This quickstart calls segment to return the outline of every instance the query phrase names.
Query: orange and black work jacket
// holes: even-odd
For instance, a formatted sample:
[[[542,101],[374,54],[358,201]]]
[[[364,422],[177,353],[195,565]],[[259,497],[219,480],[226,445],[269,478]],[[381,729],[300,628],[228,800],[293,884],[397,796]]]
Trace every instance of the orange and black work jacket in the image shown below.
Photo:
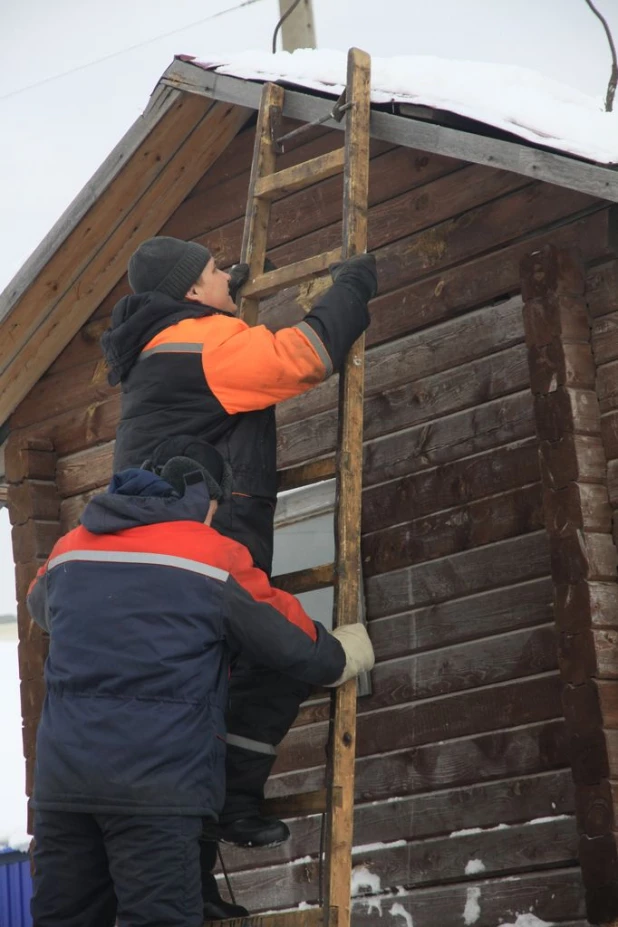
[[[145,470],[128,470],[114,476],[108,492],[93,498],[84,511],[80,526],[60,539],[31,587],[27,603],[32,616],[50,635],[50,649],[45,668],[46,696],[37,736],[34,805],[35,809],[116,814],[196,815],[213,818],[221,811],[225,789],[224,752],[229,661],[242,652],[252,660],[312,684],[332,683],[342,674],[346,658],[339,641],[309,618],[294,597],[271,587],[266,575],[254,567],[248,550],[203,524],[210,500],[202,479],[189,484],[182,498],[162,479]]]
[[[111,327],[101,341],[110,370],[110,382],[122,385],[122,412],[116,438],[114,471],[142,465],[162,440],[183,434],[213,443],[231,466],[233,483],[231,500],[219,508],[214,525],[224,534],[247,545],[257,566],[271,573],[273,522],[276,499],[276,436],[274,404],[309,390],[340,368],[350,347],[369,324],[368,293],[361,282],[342,273],[299,324],[272,333],[263,325],[251,327],[235,316],[187,301],[176,301],[155,291],[123,298],[113,310]]]

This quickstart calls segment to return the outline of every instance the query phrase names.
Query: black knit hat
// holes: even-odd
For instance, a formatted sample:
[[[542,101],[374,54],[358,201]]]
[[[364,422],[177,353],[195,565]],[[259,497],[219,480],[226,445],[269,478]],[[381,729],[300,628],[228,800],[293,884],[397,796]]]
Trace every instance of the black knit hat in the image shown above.
[[[199,278],[212,256],[207,248],[195,242],[188,242],[170,237],[161,236],[145,240],[130,258],[128,269],[129,284],[135,293],[149,292],[154,291],[163,293],[175,299],[182,300],[190,288]]]
[[[200,474],[208,489],[211,499],[221,501],[228,496],[231,486],[231,471],[221,455],[211,444],[192,437],[180,435],[165,440],[156,447],[151,457],[143,463],[142,468],[154,472],[171,485],[180,496],[184,495],[188,475],[192,473]]]

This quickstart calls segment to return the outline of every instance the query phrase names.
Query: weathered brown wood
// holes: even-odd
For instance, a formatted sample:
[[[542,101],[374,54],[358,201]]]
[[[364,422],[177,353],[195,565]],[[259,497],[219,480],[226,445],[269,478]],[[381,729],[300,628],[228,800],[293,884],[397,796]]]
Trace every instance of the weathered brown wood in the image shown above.
[[[555,490],[565,488],[570,482],[604,484],[606,477],[605,455],[602,440],[599,435],[566,434],[557,441],[542,441],[539,448],[541,472],[543,485]]]
[[[508,778],[501,781],[477,784],[407,797],[392,796],[390,800],[377,803],[356,805],[354,811],[354,842],[357,847],[372,843],[376,835],[380,836],[380,843],[387,844],[400,840],[418,840],[454,833],[470,827],[489,828],[499,825],[514,825],[535,819],[573,813],[575,808],[574,789],[569,769],[527,777]],[[256,854],[238,849],[230,850],[226,855],[226,864],[231,871],[254,869],[258,866],[271,866],[306,855],[318,854],[321,819],[315,814],[293,822],[291,837],[286,847],[266,848],[256,861]]]
[[[429,561],[538,530],[543,525],[541,492],[540,485],[536,484],[431,515],[406,523],[364,535],[362,546],[364,575],[368,577],[378,573],[387,573],[405,566]]]
[[[327,270],[330,265],[342,260],[342,252],[340,248],[335,248],[264,274],[260,273],[250,279],[243,289],[247,299],[258,300],[285,288],[291,285],[304,282]]]
[[[329,457],[323,459],[317,460],[307,464],[285,470],[280,470],[278,474],[278,487],[279,491],[283,491],[304,486],[334,477],[336,472],[335,457]]]
[[[553,818],[543,823],[529,824],[471,834],[410,842],[402,846],[367,848],[355,848],[353,860],[356,867],[364,866],[379,877],[382,885],[394,887],[398,885],[418,886],[461,879],[469,859],[482,859],[486,866],[483,877],[508,873],[524,873],[535,866],[573,865],[577,852],[577,836],[574,817]],[[314,903],[317,897],[317,863],[303,861],[296,863],[287,863],[267,869],[238,873],[233,880],[239,901],[260,908],[289,906],[303,902]],[[469,879],[467,885],[478,883]],[[462,919],[460,909],[458,915],[460,924]]]
[[[60,526],[58,521],[42,521],[33,519],[23,524],[17,524],[12,529],[12,537],[13,551],[15,562],[28,562],[41,557],[46,557],[60,535]]]
[[[12,525],[22,525],[31,519],[58,521],[60,512],[60,502],[57,488],[54,482],[30,480],[8,486],[6,499],[8,503],[10,520]]]
[[[555,490],[548,479],[543,494],[545,518],[550,540],[552,577],[556,590],[555,599],[558,628],[574,624],[578,633],[562,631],[558,634],[558,659],[562,678],[566,684],[563,697],[567,722],[571,736],[571,752],[581,837],[579,849],[589,918],[595,923],[605,923],[618,917],[618,857],[614,835],[609,830],[599,837],[599,823],[590,809],[592,788],[599,816],[607,822],[615,819],[610,790],[601,788],[610,771],[614,730],[603,730],[603,714],[594,678],[606,678],[618,690],[618,668],[615,657],[618,634],[615,628],[593,629],[594,604],[589,581],[602,581],[601,590],[616,584],[618,556],[611,534],[611,509],[605,481],[594,484],[570,481]],[[577,457],[582,445],[564,437],[585,434],[597,439],[602,431],[598,400],[604,394],[598,378],[595,393],[588,313],[584,297],[585,277],[581,258],[573,251],[548,247],[522,261],[522,293],[525,299],[524,314],[538,433],[543,440],[563,445],[553,456],[562,456],[562,474],[581,470]],[[597,468],[603,473],[602,460],[597,449]],[[566,454],[574,458],[569,465],[563,461]],[[548,478],[548,467],[542,468],[543,479]],[[586,453],[584,468],[591,462]]]
[[[486,307],[467,314],[464,318],[453,320],[403,338],[394,343],[383,345],[369,351],[366,356],[365,397],[372,396],[411,380],[418,380],[516,345],[522,341],[521,300],[516,297],[494,306]],[[335,407],[337,398],[337,378],[331,378],[306,394],[283,403],[278,410],[278,424],[282,425],[308,417]]]
[[[333,176],[343,171],[345,152],[344,148],[338,148],[333,151],[302,162],[293,166],[259,178],[254,187],[254,196],[263,199],[272,200],[279,195],[287,195]]]
[[[360,543],[362,482],[364,392],[364,361],[365,339],[363,334],[350,349],[340,374],[335,521],[335,578],[333,624],[338,627],[359,621],[359,604],[363,592]],[[327,781],[339,790],[340,800],[335,801],[333,791],[329,795],[326,828],[326,908],[337,907],[339,927],[349,927],[351,912],[350,890],[352,862],[354,786],[356,732],[356,681],[352,678],[333,693]],[[367,251],[371,62],[368,54],[353,47],[348,54],[347,77],[347,99],[351,105],[346,117],[342,252],[343,259]],[[327,927],[336,927],[328,917]]]
[[[60,504],[60,522],[63,533],[66,533],[76,527],[83,511],[87,504],[94,495],[105,490],[106,485],[101,485],[86,492],[63,499]]]
[[[383,660],[440,647],[445,647],[529,626],[550,622],[553,616],[552,585],[548,576],[534,580],[402,613],[389,617],[370,620],[370,633],[377,659]],[[618,625],[618,607],[615,620]]]
[[[491,687],[482,687],[463,691],[455,696],[451,694],[399,705],[365,713],[359,710],[357,726],[357,757],[365,756],[433,743],[441,740],[472,735],[512,726],[550,720],[562,716],[560,697],[561,685],[559,674],[553,671],[536,676],[499,683]],[[274,769],[277,774],[322,764],[327,728],[325,721],[292,729],[281,746]]]
[[[618,627],[618,585],[614,582],[591,582],[582,580],[576,584],[568,585],[555,584],[554,590],[556,627],[562,632],[575,633],[591,628]]]
[[[57,469],[57,480],[58,490],[62,497],[70,496],[79,492],[82,493],[103,485],[111,478],[114,443],[111,442],[103,445],[98,445],[76,455],[71,455],[59,459]]]
[[[539,477],[539,467],[537,451],[534,440],[530,439],[421,471],[366,490],[363,495],[363,520],[366,533],[376,531],[387,526],[418,518],[426,514],[471,502],[481,497],[492,495],[538,481]]]
[[[569,766],[569,745],[564,719],[558,718],[512,728],[401,749],[389,753],[388,762],[379,754],[358,758],[356,765],[356,796],[358,802],[373,802],[411,794],[465,786],[486,781],[553,770]],[[270,777],[267,786],[267,796],[282,796],[320,788],[324,781],[324,768],[319,765],[306,769],[292,770]]]
[[[8,483],[18,483],[25,479],[53,480],[55,476],[56,464],[56,458],[54,444],[48,437],[42,437],[32,434],[12,434],[5,451],[5,473]]]
[[[531,534],[517,537],[488,546],[458,553],[446,558],[419,565],[415,565],[390,573],[370,577],[366,584],[368,616],[377,617],[403,611],[413,606],[421,607],[547,575],[550,571],[549,544],[544,530]]]
[[[612,361],[618,359],[618,311],[614,311],[593,321],[592,330],[592,346],[595,360],[597,365],[600,366]]]
[[[138,241],[158,231],[163,221],[181,201],[200,176],[224,149],[246,119],[247,110],[216,102],[209,111],[193,128],[187,139],[169,161],[163,176],[160,172],[137,202],[130,196],[131,209],[118,224],[112,223],[113,230],[102,248],[92,253],[92,245],[80,226],[80,238],[87,241],[88,254],[86,276],[87,286],[83,277],[75,278],[79,261],[72,264],[68,279],[73,281],[59,298],[52,297],[53,311],[40,323],[40,299],[35,301],[34,324],[36,329],[29,338],[22,365],[0,384],[0,401],[8,416],[32,386],[32,365],[25,362],[27,357],[36,354],[38,369],[46,369],[64,346],[77,331],[103,297],[123,274],[129,257]],[[30,288],[27,295],[30,300],[36,289]],[[113,211],[118,209],[118,202],[113,204]],[[105,195],[98,203],[107,201]],[[22,310],[20,320],[26,315]]]
[[[273,111],[281,112],[284,95],[284,88],[268,82],[263,88],[256,130],[254,153],[252,163],[243,233],[242,244],[240,249],[242,262],[249,264],[251,280],[262,273],[266,253],[271,205],[269,201],[257,199],[255,195],[255,187],[261,177],[274,172],[276,157],[272,128]],[[243,295],[240,306],[240,315],[251,326],[256,323],[259,305],[259,299],[249,300]],[[226,261],[219,253],[218,257],[225,265]],[[212,247],[213,253],[217,254],[216,249]]]
[[[428,422],[437,417],[448,415],[509,394],[525,387],[529,382],[525,346],[521,344],[509,349],[455,368],[447,378],[440,374],[417,380],[369,397],[365,404],[365,427],[364,436],[366,441],[401,429]],[[333,409],[303,421],[281,426],[278,430],[278,460],[282,468],[330,453],[336,444],[336,415]]]
[[[323,927],[327,923],[337,927],[338,921],[338,915],[336,909],[331,910],[328,921],[325,920],[326,914],[322,908],[315,907],[311,910],[301,909],[293,911],[266,914],[262,915],[258,914],[238,919],[226,919],[227,927]],[[208,920],[204,922],[204,927],[221,922]]]
[[[325,564],[317,567],[304,569],[285,574],[280,574],[273,577],[273,583],[276,587],[294,595],[298,595],[308,591],[325,588],[333,585],[335,578],[334,564]]]

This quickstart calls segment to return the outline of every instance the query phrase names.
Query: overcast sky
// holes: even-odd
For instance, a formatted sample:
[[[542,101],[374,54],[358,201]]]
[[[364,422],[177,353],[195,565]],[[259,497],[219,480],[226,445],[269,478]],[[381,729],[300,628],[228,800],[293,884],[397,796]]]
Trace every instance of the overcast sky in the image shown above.
[[[269,51],[278,13],[278,0],[257,0],[229,13],[241,0],[106,0],[105,4],[78,0],[5,0],[0,16],[0,173],[2,216],[0,231],[0,287],[1,291],[146,105],[150,92],[176,52],[199,56],[254,49]],[[611,62],[603,28],[582,0],[313,0],[318,47],[343,49],[355,44],[376,55],[428,54],[450,58],[519,64],[558,79],[603,100]],[[13,579],[6,512],[0,512],[0,614],[14,610]],[[618,41],[618,0],[596,0],[598,8],[606,15]]]

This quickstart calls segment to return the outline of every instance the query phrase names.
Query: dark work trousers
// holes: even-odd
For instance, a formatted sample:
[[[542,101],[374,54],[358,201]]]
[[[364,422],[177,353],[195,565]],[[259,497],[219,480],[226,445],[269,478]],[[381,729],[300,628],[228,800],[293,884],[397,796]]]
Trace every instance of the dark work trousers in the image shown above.
[[[116,920],[120,927],[202,927],[201,877],[199,855],[199,837],[203,823],[199,817],[179,816],[139,816],[37,811],[34,820],[34,892],[31,904],[33,927],[114,927]]]
[[[226,719],[228,738],[226,766],[226,801],[220,820],[225,823],[259,812],[265,784],[276,758],[276,748],[296,718],[300,705],[310,694],[312,687],[290,677],[251,662],[241,654],[232,665]],[[245,545],[249,550],[256,565],[270,576],[272,570],[274,505],[268,500],[252,496],[234,496],[222,504],[215,515],[213,526],[223,534]]]

